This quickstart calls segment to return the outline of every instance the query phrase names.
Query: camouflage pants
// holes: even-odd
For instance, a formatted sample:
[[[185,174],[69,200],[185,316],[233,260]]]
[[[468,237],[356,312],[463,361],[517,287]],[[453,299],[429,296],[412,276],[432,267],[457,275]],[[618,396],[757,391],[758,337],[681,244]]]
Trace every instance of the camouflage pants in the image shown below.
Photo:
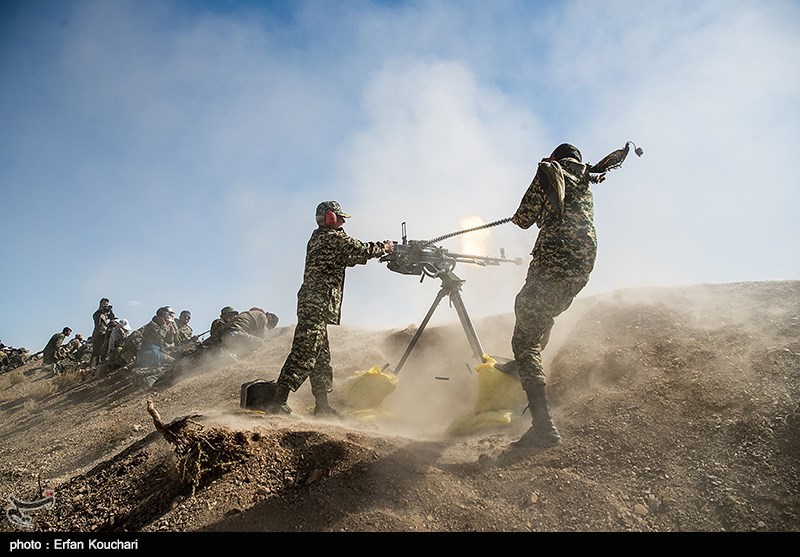
[[[543,367],[541,354],[548,342],[555,318],[568,309],[574,299],[589,280],[565,281],[549,281],[529,276],[524,286],[517,295],[515,302],[515,312],[516,320],[511,342],[522,385],[526,389],[537,384],[546,385],[546,378]]]
[[[332,389],[333,377],[331,363],[331,357],[326,323],[308,322],[299,321],[295,330],[291,350],[281,370],[277,383],[286,386],[295,392],[309,377],[313,396],[327,395]]]

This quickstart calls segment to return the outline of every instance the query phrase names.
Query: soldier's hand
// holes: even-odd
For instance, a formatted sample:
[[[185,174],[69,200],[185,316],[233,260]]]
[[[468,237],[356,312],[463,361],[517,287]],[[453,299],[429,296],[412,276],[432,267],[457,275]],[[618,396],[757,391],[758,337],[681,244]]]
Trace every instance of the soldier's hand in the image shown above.
[[[388,254],[393,253],[394,249],[394,242],[390,240],[384,240],[384,252]]]

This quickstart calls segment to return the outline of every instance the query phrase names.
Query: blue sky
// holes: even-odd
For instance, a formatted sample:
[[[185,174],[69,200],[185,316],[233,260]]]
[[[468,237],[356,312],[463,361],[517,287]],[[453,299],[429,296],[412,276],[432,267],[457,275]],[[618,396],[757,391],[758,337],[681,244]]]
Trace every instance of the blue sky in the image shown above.
[[[336,198],[351,215],[346,231],[361,240],[399,239],[403,221],[411,238],[423,240],[512,215],[540,160],[562,141],[574,143],[591,163],[630,140],[645,149],[595,188],[598,260],[583,297],[629,287],[800,279],[797,158],[800,151],[800,3],[789,1],[435,1],[425,2],[325,1],[258,2],[24,0],[0,5],[0,182],[4,262],[0,280],[0,340],[38,352],[63,325],[88,335],[99,298],[109,297],[117,313],[139,328],[163,305],[192,310],[194,331],[204,332],[225,304],[241,310],[257,304],[278,315],[283,326],[295,323],[296,293],[302,279],[305,244],[315,225],[314,210],[319,201]],[[420,323],[438,291],[439,282],[396,274],[377,261],[348,270],[342,325],[388,329]],[[465,303],[473,319],[512,311],[537,231],[508,224],[442,241],[451,251],[525,258],[526,265],[483,268],[459,265]],[[432,322],[456,321],[456,314],[444,302]]]

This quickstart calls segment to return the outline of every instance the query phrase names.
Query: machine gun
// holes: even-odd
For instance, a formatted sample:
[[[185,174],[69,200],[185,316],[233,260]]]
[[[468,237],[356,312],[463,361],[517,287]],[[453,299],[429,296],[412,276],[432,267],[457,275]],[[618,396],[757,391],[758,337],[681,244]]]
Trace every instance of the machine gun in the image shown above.
[[[421,276],[420,283],[426,277],[437,278],[452,272],[458,262],[468,263],[483,266],[498,266],[502,263],[522,264],[522,258],[510,259],[506,258],[504,249],[500,249],[500,257],[494,257],[478,256],[455,253],[440,247],[432,245],[432,241],[422,241],[408,240],[406,233],[406,223],[402,222],[402,243],[395,242],[394,252],[380,257],[380,262],[386,262],[388,269],[401,274]]]
[[[461,288],[465,281],[457,276],[453,271],[457,263],[461,262],[485,266],[498,266],[503,263],[522,264],[522,258],[507,259],[503,248],[499,257],[474,256],[451,252],[443,248],[432,245],[433,241],[416,241],[407,239],[405,222],[402,222],[402,243],[395,242],[394,252],[381,257],[379,261],[387,263],[388,270],[407,275],[419,275],[421,283],[425,277],[441,279],[442,285],[428,312],[405,351],[394,371],[395,375],[399,373],[420,337],[438,305],[445,296],[449,296],[451,303],[455,308],[475,358],[480,362],[484,354],[481,344],[461,297]]]

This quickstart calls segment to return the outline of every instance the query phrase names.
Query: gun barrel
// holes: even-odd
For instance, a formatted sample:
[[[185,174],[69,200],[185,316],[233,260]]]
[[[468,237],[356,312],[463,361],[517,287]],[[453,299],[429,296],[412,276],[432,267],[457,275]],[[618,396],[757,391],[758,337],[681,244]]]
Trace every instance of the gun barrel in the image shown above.
[[[497,257],[479,256],[456,253],[449,253],[449,255],[456,259],[456,261],[475,264],[484,266],[489,265],[498,266],[503,263],[510,263],[519,265],[523,262],[521,258],[509,259],[505,257]]]

